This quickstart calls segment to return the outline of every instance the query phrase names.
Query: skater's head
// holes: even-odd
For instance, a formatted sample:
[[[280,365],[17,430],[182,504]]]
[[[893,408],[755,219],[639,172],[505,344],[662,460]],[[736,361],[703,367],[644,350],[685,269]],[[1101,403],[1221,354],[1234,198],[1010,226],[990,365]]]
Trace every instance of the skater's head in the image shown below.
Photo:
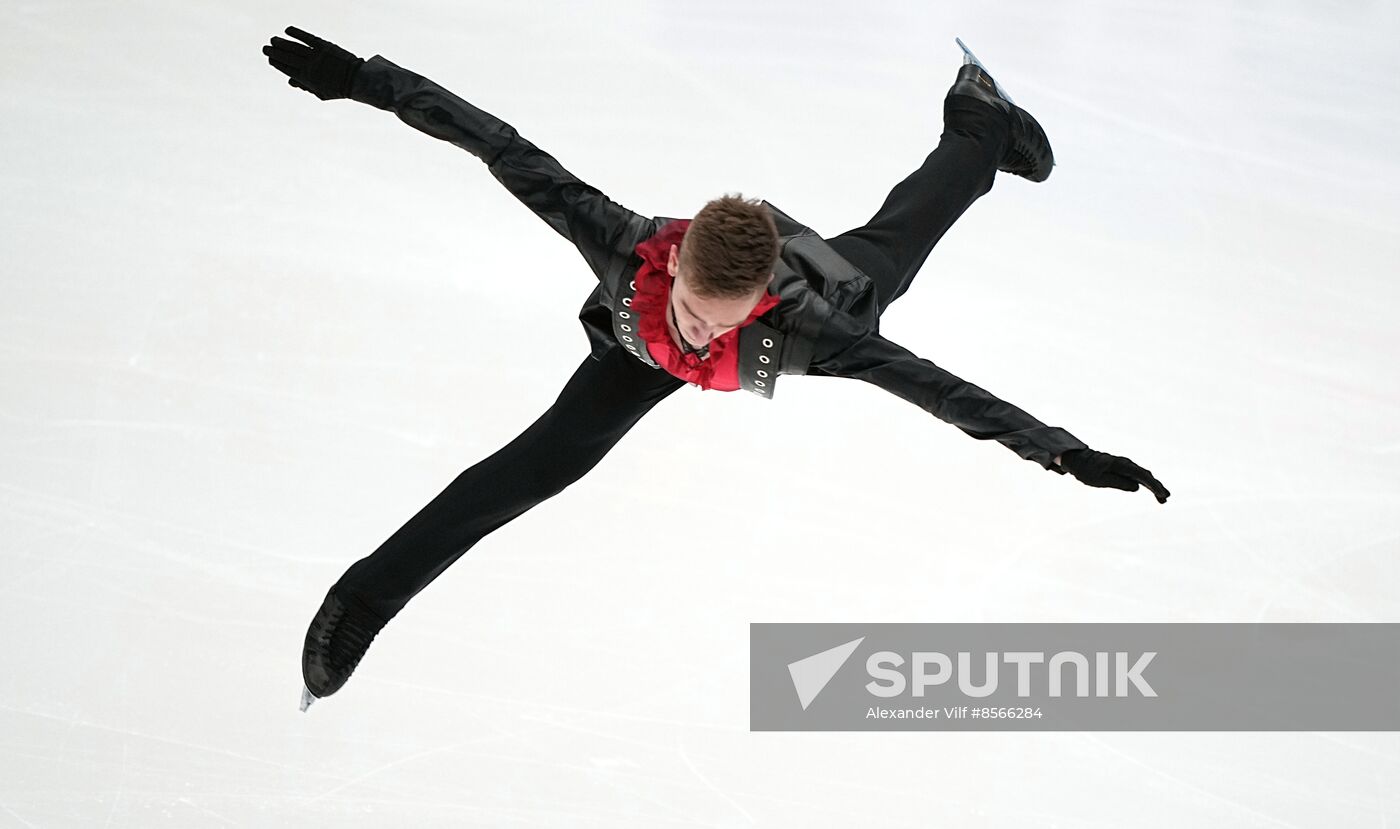
[[[667,270],[675,278],[671,289],[671,302],[675,325],[689,344],[699,347],[739,326],[763,297],[773,276],[773,268],[778,256],[778,232],[771,215],[759,200],[745,200],[740,193],[712,200],[703,207],[690,223],[680,246],[672,245]]]

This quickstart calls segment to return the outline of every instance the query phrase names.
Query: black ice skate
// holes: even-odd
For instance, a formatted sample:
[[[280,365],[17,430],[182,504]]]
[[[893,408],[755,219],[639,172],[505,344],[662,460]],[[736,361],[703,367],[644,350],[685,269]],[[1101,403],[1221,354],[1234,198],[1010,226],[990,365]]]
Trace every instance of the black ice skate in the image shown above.
[[[314,700],[333,694],[344,685],[364,655],[372,641],[386,622],[367,607],[350,592],[332,587],[306,633],[302,662],[304,685],[300,709],[305,712]]]
[[[964,65],[959,71],[956,81],[947,96],[966,95],[993,106],[1007,114],[1011,129],[1011,139],[1007,149],[998,166],[999,170],[1026,178],[1034,182],[1041,182],[1047,179],[1054,165],[1053,153],[1046,134],[1036,120],[1026,111],[1015,105],[1003,87],[998,84],[961,40],[957,38],[957,43],[964,53]]]

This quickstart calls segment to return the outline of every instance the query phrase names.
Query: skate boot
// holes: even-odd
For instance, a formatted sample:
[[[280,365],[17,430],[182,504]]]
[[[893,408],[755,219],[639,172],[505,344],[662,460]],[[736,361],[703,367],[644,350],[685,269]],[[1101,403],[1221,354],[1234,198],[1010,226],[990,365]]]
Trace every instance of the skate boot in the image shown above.
[[[305,711],[314,700],[331,695],[343,686],[364,655],[372,641],[386,623],[350,592],[342,588],[332,587],[312,621],[305,637],[302,665],[304,686],[300,710]]]
[[[947,96],[961,95],[973,98],[994,107],[1006,115],[1011,129],[1009,145],[998,165],[998,170],[1027,178],[1035,183],[1048,179],[1054,165],[1053,153],[1046,134],[1036,120],[1027,112],[1014,104],[1006,92],[959,39],[957,44],[964,50],[965,62]]]

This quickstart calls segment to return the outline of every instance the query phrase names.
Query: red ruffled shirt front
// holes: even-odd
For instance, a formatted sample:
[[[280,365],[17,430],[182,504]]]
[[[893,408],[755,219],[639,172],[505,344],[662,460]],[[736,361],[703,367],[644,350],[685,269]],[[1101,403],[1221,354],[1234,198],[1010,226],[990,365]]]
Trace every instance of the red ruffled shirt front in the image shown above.
[[[636,287],[630,308],[637,314],[638,332],[646,343],[653,359],[671,375],[705,389],[732,391],[740,389],[738,373],[738,336],[743,327],[779,303],[779,297],[766,293],[740,326],[710,341],[707,359],[684,353],[672,338],[666,322],[672,278],[667,269],[671,244],[680,247],[690,220],[677,220],[667,224],[654,235],[638,244],[634,250],[643,260],[634,277]]]

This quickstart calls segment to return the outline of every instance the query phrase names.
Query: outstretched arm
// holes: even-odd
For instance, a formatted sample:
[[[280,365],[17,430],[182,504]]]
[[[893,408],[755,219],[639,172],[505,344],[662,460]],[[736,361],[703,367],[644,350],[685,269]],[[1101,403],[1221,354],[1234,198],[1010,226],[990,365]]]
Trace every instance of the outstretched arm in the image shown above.
[[[365,62],[337,46],[292,26],[286,32],[309,43],[309,47],[274,36],[271,46],[263,48],[273,66],[290,76],[290,83],[325,100],[343,96],[396,114],[402,121],[424,133],[457,146],[485,162],[493,176],[515,196],[578,249],[599,278],[614,255],[629,256],[635,244],[651,232],[650,221],[612,201],[599,190],[579,180],[550,155],[520,136],[511,125],[476,107],[436,83],[376,55]]]
[[[1125,459],[1094,451],[1063,428],[1048,426],[1021,409],[964,380],[865,327],[844,311],[834,309],[816,347],[809,373],[854,378],[869,382],[914,404],[979,440],[995,440],[1023,457],[1060,474],[1070,471],[1085,484],[1135,490],[1141,482],[1163,503],[1169,493],[1150,474]]]
[[[1063,474],[1064,470],[1055,463],[1056,457],[1069,450],[1088,447],[1063,428],[1047,426],[1019,408],[962,379],[871,330],[866,329],[842,310],[834,310],[814,353],[811,372],[867,381],[916,405],[979,440],[994,440],[1047,469]]]

